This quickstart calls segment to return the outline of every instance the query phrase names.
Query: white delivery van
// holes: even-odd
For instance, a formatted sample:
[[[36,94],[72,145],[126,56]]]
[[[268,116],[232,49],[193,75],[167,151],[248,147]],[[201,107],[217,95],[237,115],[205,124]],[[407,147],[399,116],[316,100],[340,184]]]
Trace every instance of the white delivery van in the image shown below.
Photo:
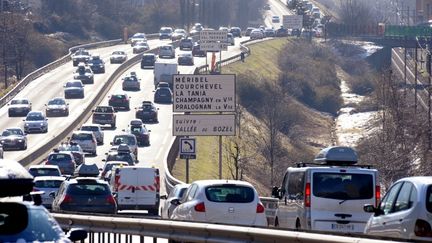
[[[156,88],[159,82],[167,82],[172,88],[173,82],[173,75],[178,74],[178,64],[175,62],[168,62],[164,60],[159,60],[155,62],[154,67],[154,82],[155,88]]]
[[[363,205],[368,204],[377,205],[380,199],[380,189],[377,170],[373,169],[369,166],[356,165],[357,161],[357,153],[350,147],[329,147],[321,151],[315,159],[315,163],[300,163],[295,167],[289,167],[286,171],[282,184],[280,188],[273,188],[272,196],[279,199],[278,208],[276,212],[275,225],[284,228],[342,232],[347,233],[362,233],[371,214],[363,211]]]
[[[117,201],[118,210],[148,210],[148,213],[152,215],[158,215],[160,200],[160,185],[159,170],[155,168],[151,168],[140,166],[125,166],[123,167],[114,167],[111,178],[110,185],[112,191]]]

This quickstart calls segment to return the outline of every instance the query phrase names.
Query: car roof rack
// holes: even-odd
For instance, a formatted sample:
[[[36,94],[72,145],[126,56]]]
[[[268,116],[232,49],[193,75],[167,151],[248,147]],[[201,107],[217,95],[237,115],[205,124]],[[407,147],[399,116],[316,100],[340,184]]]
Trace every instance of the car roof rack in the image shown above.
[[[361,168],[372,169],[373,165],[352,164],[339,164],[341,165],[335,164],[327,164],[308,162],[297,162],[296,164],[297,168],[310,167],[308,166],[327,167],[352,167]]]

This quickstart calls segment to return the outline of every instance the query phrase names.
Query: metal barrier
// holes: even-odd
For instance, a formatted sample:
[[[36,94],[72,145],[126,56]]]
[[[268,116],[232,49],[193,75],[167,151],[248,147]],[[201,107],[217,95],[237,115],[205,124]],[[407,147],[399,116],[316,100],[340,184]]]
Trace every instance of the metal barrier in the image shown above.
[[[163,238],[172,240],[192,242],[278,242],[324,243],[334,242],[343,243],[368,243],[391,242],[380,238],[362,238],[358,236],[351,237],[342,235],[335,235],[283,230],[253,227],[237,226],[203,223],[136,218],[76,215],[60,214],[52,214],[64,230],[68,230],[72,228],[81,228],[88,231],[93,242],[112,242],[104,240],[109,238],[118,239],[127,239],[119,242],[143,242],[143,237]]]

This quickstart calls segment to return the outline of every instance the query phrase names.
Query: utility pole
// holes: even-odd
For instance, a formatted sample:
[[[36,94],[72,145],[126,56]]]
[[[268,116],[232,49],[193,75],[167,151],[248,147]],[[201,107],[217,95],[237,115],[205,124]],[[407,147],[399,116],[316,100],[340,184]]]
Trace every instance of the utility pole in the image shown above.
[[[431,150],[432,146],[431,135],[432,137],[432,127],[431,114],[432,110],[431,105],[431,86],[432,82],[431,71],[431,54],[429,49],[428,47],[427,60],[427,67],[428,77],[428,150]]]
[[[418,69],[417,65],[418,59],[418,47],[417,42],[416,40],[415,53],[415,63],[414,72],[415,76],[414,91],[415,96],[414,99],[415,99],[414,106],[414,110],[416,114],[417,112],[417,83],[418,73],[417,69]]]

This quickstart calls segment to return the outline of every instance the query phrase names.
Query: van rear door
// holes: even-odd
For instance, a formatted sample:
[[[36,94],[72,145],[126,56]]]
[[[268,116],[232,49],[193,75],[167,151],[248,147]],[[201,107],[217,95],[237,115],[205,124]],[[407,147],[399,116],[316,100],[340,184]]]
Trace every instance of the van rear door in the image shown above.
[[[311,170],[310,184],[311,192],[310,214],[311,216],[311,229],[316,230],[346,232],[363,232],[365,226],[371,214],[363,211],[364,204],[375,204],[375,193],[377,182],[377,171],[372,169],[346,168],[335,168],[331,170],[327,169],[315,169]]]
[[[159,188],[158,183],[156,177],[155,169],[151,168],[143,168],[137,168],[139,176],[137,176],[137,181],[135,193],[136,201],[138,206],[152,206],[156,205],[157,201],[157,194],[159,194]]]
[[[117,200],[119,209],[122,209],[122,206],[125,206],[130,207],[136,205],[136,200],[135,191],[136,191],[135,187],[137,183],[137,179],[138,175],[137,171],[130,167],[124,167],[122,168],[117,168],[118,172],[116,175],[119,179],[118,178],[117,195]]]

